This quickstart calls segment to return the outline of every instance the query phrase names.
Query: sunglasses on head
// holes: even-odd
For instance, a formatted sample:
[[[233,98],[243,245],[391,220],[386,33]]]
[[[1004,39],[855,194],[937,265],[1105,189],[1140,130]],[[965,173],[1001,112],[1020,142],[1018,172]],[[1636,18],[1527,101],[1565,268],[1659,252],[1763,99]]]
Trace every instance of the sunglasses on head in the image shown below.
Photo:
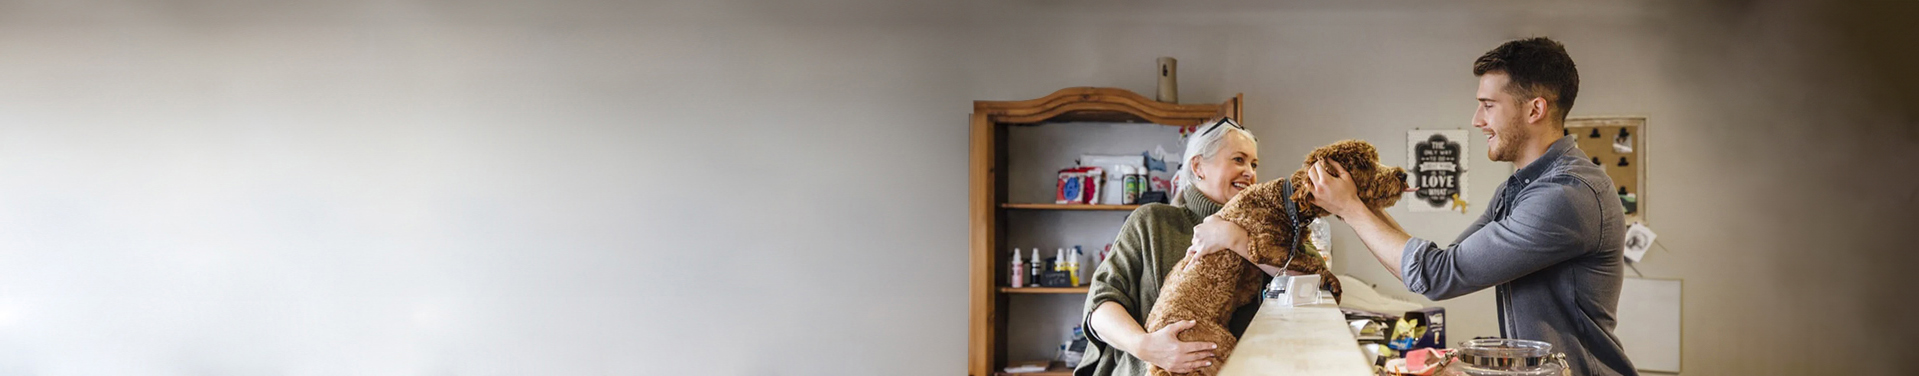
[[[1200,136],[1204,136],[1218,129],[1223,125],[1227,125],[1242,130],[1247,130],[1245,128],[1230,118],[1222,118],[1199,133]]]

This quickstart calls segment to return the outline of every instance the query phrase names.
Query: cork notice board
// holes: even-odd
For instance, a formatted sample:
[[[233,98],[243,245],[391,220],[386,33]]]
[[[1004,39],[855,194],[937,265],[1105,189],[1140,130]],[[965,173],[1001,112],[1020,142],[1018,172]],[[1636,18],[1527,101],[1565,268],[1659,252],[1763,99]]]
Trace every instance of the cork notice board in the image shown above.
[[[1646,179],[1645,118],[1635,117],[1587,117],[1567,119],[1566,134],[1577,136],[1575,145],[1592,158],[1594,162],[1602,166],[1614,182],[1626,210],[1626,224],[1639,223],[1650,226],[1647,220],[1648,197],[1645,191]]]

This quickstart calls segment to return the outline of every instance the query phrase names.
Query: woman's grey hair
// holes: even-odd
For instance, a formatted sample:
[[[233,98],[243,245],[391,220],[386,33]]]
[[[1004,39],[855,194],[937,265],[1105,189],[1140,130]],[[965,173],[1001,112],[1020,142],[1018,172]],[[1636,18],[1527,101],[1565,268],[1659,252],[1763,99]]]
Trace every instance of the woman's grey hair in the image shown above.
[[[1187,138],[1184,154],[1179,161],[1180,166],[1174,177],[1174,191],[1171,196],[1171,204],[1184,206],[1184,190],[1193,188],[1197,178],[1194,172],[1193,157],[1198,156],[1200,160],[1210,160],[1223,148],[1230,134],[1239,134],[1245,136],[1247,140],[1257,142],[1256,138],[1248,131],[1242,128],[1232,119],[1227,118],[1204,123],[1193,136]],[[1228,124],[1217,124],[1224,121]]]

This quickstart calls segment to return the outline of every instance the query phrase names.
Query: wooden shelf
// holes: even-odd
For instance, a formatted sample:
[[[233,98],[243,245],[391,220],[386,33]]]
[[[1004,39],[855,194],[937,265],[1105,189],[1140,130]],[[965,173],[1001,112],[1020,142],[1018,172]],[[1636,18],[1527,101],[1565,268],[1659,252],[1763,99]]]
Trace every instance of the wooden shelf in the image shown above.
[[[1023,373],[1009,373],[1001,371],[997,371],[992,374],[995,376],[1068,376],[1072,374],[1073,369],[1070,367],[1060,366],[1059,362],[1055,361],[1053,366],[1043,371]]]
[[[1004,203],[999,206],[1004,209],[1025,210],[1079,210],[1110,211],[1133,211],[1142,205],[1099,205],[1077,204],[1058,204],[1036,203]]]
[[[995,372],[994,376],[1068,376],[1072,374],[1072,369],[1062,368],[1060,369],[1049,369],[1045,371],[1026,373],[1015,373]]]
[[[1026,294],[1083,294],[1088,292],[1089,288],[1085,286],[1077,287],[1000,287],[999,291],[1003,293]]]

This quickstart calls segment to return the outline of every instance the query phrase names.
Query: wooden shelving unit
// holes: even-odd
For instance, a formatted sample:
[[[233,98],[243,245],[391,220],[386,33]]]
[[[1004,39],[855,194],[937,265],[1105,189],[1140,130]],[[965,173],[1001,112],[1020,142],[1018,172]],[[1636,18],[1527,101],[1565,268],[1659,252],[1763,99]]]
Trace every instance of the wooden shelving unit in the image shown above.
[[[1021,210],[1079,210],[1102,211],[1131,211],[1137,209],[1141,205],[1099,205],[1077,204],[1057,204],[1035,203],[1006,203],[999,206],[1004,209]]]
[[[999,288],[999,292],[1013,294],[1083,294],[1088,292],[1089,288],[1085,286],[1075,287],[1009,287],[1003,286]]]
[[[1028,373],[1016,373],[994,372],[993,376],[1066,376],[1071,375],[1072,371],[1071,367],[1053,367],[1044,371]]]
[[[1007,362],[1009,296],[1027,296],[1021,299],[1051,299],[1087,293],[1087,287],[1009,288],[1001,267],[1010,262],[1006,236],[1008,213],[1022,213],[1020,218],[1053,217],[1049,212],[1125,212],[1137,209],[1139,205],[1061,205],[1046,203],[1012,203],[1008,198],[1008,127],[1050,123],[1094,122],[1099,123],[1141,123],[1177,127],[1192,127],[1222,116],[1240,119],[1243,96],[1237,95],[1219,104],[1176,104],[1159,102],[1123,89],[1082,87],[1063,89],[1041,98],[1019,101],[975,101],[970,126],[970,174],[969,216],[970,220],[969,293],[970,307],[968,357],[968,376],[1022,375],[1061,376],[1071,374],[1065,364],[1039,373],[1009,374],[1002,372]],[[1105,214],[1072,214],[1073,221],[1085,215],[1109,216]],[[1048,306],[1047,310],[1067,309],[1061,306]]]

